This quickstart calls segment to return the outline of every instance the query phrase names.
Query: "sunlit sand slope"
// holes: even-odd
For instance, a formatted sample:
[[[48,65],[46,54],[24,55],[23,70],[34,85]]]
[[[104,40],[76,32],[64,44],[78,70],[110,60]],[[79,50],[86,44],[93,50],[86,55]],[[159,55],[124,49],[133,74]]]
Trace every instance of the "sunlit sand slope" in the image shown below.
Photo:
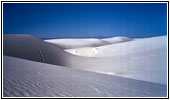
[[[28,97],[26,96],[33,97],[54,97],[52,96],[59,97],[68,97],[72,96],[77,97],[87,97],[85,96],[92,97],[102,97],[106,96],[117,97],[159,97],[166,96],[166,85],[159,84],[148,82],[118,77],[109,75],[101,74],[79,70],[53,65],[42,63],[26,60],[12,57],[4,56],[3,69],[3,96],[8,97],[8,96],[13,97]]]

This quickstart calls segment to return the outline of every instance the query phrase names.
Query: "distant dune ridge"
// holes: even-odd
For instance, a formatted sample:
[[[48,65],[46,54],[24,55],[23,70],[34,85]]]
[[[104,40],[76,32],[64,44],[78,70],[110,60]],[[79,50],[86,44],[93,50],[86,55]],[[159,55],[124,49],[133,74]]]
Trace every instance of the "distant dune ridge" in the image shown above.
[[[129,41],[133,40],[133,39],[125,37],[115,37],[113,38],[100,39],[94,38],[92,38],[88,39],[90,38],[84,39],[54,39],[44,40],[47,42],[53,43],[57,45],[59,47],[63,49],[70,49],[74,48],[89,47],[94,47],[103,46],[105,45],[117,43]]]
[[[102,39],[62,39],[46,40],[44,41],[32,36],[28,35],[4,35],[3,41],[4,45],[4,55],[9,56],[40,62],[51,64],[78,69],[90,71],[100,73],[111,75],[119,76],[128,78],[164,84],[167,84],[167,55],[167,51],[166,36],[162,36],[149,38],[139,39],[133,39],[125,37],[110,38]]]
[[[74,48],[89,47],[94,47],[106,45],[108,44],[108,42],[100,40],[101,39],[94,39],[90,38],[92,39],[56,39],[44,40],[47,42],[56,44],[57,46],[63,49],[70,49]]]
[[[132,38],[124,37],[111,37],[113,38],[109,38],[101,39],[101,40],[105,41],[111,44],[119,43],[123,42],[132,41],[133,39]]]
[[[119,40],[121,41],[120,43],[115,43],[102,46],[96,47],[84,47],[80,48],[66,49],[65,51],[69,52],[76,55],[91,57],[109,57],[114,56],[127,55],[132,54],[132,55],[136,53],[146,52],[150,52],[149,56],[150,55],[154,52],[164,52],[166,55],[166,36],[158,36],[160,37],[145,38],[137,39],[139,38],[134,39],[130,39],[134,41],[122,41],[121,40],[127,39],[127,40],[130,38],[122,37],[118,37],[106,39],[103,40],[106,40],[111,43],[116,40],[116,41]]]

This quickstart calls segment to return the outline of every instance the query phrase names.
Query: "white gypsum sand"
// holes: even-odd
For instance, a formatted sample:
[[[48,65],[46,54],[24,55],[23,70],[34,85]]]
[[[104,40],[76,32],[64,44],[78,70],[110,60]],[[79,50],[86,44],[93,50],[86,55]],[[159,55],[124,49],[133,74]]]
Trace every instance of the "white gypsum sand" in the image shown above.
[[[110,44],[102,46],[94,47],[86,47],[69,49],[65,49],[65,51],[66,51],[73,54],[81,56],[94,57],[107,57],[123,55],[127,55],[136,53],[152,51],[161,51],[161,50],[166,53],[167,40],[165,39],[168,37],[164,36],[158,36],[160,37],[145,38],[137,39],[133,39],[133,41],[117,43],[118,44]],[[108,40],[113,41],[121,38],[111,38]],[[103,40],[105,40],[104,38]]]
[[[79,48],[84,47],[93,47],[102,46],[110,44],[114,44],[123,42],[132,41],[133,39],[126,37],[116,37],[112,38],[99,39],[95,38],[90,38],[76,39],[77,38],[73,39],[69,39],[71,38],[65,39],[52,39],[44,40],[47,42],[55,44],[59,47],[65,49]]]
[[[63,49],[80,48],[83,47],[89,47],[102,46],[110,43],[108,43],[108,42],[100,40],[101,39],[90,38],[92,39],[54,39],[44,40],[47,42],[55,44],[59,47]]]
[[[155,83],[136,80],[125,78],[118,77],[110,75],[101,74],[92,72],[85,71],[54,65],[47,64],[18,58],[6,56],[4,56],[3,64],[3,96],[6,97],[165,97],[167,94],[166,85],[159,84]]]
[[[167,62],[167,58],[166,60],[167,55],[166,51],[167,47],[166,41],[167,36],[160,36],[158,37],[147,38],[135,39],[131,39],[132,41],[124,41],[122,40],[127,40],[130,38],[121,37],[123,38],[117,37],[118,38],[101,39],[103,40],[107,40],[107,42],[110,41],[110,43],[113,41],[123,41],[121,43],[104,45],[105,46],[91,47],[86,47],[71,49],[66,49],[64,50],[68,52],[81,57],[90,57],[83,61],[78,60],[76,61],[84,63],[80,65],[82,67],[75,67],[78,68],[83,69],[91,71],[113,75],[115,75],[123,77],[127,77],[129,78],[142,80],[166,84],[167,79],[166,81]],[[83,64],[85,64],[88,66],[82,68]],[[76,64],[74,67],[77,66]]]
[[[58,65],[65,67],[75,68],[78,69],[101,73],[112,75],[120,76],[123,77],[127,77],[133,79],[141,80],[145,81],[158,83],[165,84],[167,83],[167,67],[166,62],[167,64],[166,53],[166,38],[165,36],[161,37],[157,37],[145,39],[135,39],[133,40],[115,44],[111,44],[103,46],[97,47],[102,52],[100,56],[93,56],[93,52],[91,57],[87,57],[83,55],[79,56],[74,54],[69,53],[65,51],[56,45],[51,43],[46,42],[31,36],[25,35],[6,35],[8,36],[4,36],[4,54],[10,56],[26,59],[40,62]],[[87,54],[89,53],[87,49]]]

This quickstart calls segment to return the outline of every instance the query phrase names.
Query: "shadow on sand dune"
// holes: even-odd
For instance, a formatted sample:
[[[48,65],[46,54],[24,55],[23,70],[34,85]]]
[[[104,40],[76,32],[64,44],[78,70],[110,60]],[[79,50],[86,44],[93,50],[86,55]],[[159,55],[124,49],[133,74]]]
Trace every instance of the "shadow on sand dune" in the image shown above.
[[[3,49],[4,55],[16,57],[30,60],[35,61],[46,63],[58,65],[65,66],[67,65],[67,61],[66,61],[68,57],[66,56],[72,55],[59,48],[55,45],[54,44],[45,42],[41,40],[30,35],[5,35],[3,38]]]

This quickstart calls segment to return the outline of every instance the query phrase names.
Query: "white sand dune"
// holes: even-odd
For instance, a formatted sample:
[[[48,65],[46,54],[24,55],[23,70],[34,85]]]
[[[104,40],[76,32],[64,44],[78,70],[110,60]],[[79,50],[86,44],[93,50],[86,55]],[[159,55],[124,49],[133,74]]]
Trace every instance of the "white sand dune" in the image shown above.
[[[141,39],[136,39],[132,41],[115,44],[108,45],[97,47],[93,47],[73,49],[66,49],[65,51],[69,52],[76,55],[87,57],[92,57],[87,60],[87,66],[89,66],[81,69],[83,69],[91,71],[113,75],[115,75],[123,77],[127,77],[129,78],[142,80],[166,84],[167,80],[166,74],[167,74],[167,42],[166,36],[160,36],[158,37],[149,38]],[[85,61],[82,62],[85,63]],[[99,58],[94,58],[97,57]]]
[[[76,39],[54,39],[44,40],[47,42],[56,44],[57,46],[63,49],[71,49],[75,48],[88,47],[95,47],[107,45],[112,44],[125,42],[133,40],[133,39],[126,37],[114,37],[112,38],[108,38],[102,39],[92,38]]]
[[[61,66],[53,65],[26,60],[7,56],[3,56],[3,96],[6,97],[163,97],[167,96],[166,87],[167,89],[166,85],[136,80],[125,78],[118,77],[110,75],[101,74],[92,72],[90,72],[63,67]]]
[[[120,43],[130,41],[134,40],[132,38],[124,37],[111,37],[113,38],[109,38],[101,39],[101,40],[105,41],[111,44]]]
[[[4,54],[10,56],[26,59],[35,61],[47,63],[52,64],[66,66],[70,65],[68,64],[67,63],[67,59],[69,59],[68,56],[72,55],[64,51],[55,45],[54,44],[45,42],[39,39],[29,35],[5,35],[4,38],[3,42],[4,44]]]
[[[103,57],[116,56],[123,55],[134,54],[142,52],[147,52],[152,51],[151,54],[154,51],[161,51],[166,53],[167,39],[166,41],[167,37],[165,36],[161,36],[157,37],[147,38],[140,39],[136,39],[132,41],[127,42],[123,42],[115,44],[105,45],[106,46],[92,47],[87,47],[71,49],[67,49],[64,51],[66,51],[73,54],[81,56],[94,57]],[[114,38],[112,38],[108,39],[112,41],[117,40]],[[118,36],[118,40],[122,40],[119,38]]]
[[[101,39],[97,39],[93,38],[94,39],[90,38],[92,39],[56,39],[44,40],[47,42],[55,44],[59,47],[63,49],[70,49],[75,48],[88,47],[92,47],[101,46],[109,44],[108,42],[100,40]]]
[[[134,40],[132,41],[115,44],[107,45],[99,47],[97,47],[101,52],[98,57],[93,55],[96,53],[91,53],[92,57],[87,57],[83,55],[79,56],[71,54],[65,51],[56,45],[51,43],[46,42],[31,36],[25,35],[7,35],[9,36],[4,36],[4,55],[16,57],[35,61],[41,62],[58,65],[66,67],[69,67],[84,70],[107,74],[119,76],[123,77],[127,77],[133,79],[141,80],[151,82],[159,83],[163,84],[167,84],[167,73],[166,42],[166,38],[164,37],[158,37],[147,39]],[[90,50],[87,50],[87,55],[89,54]]]

